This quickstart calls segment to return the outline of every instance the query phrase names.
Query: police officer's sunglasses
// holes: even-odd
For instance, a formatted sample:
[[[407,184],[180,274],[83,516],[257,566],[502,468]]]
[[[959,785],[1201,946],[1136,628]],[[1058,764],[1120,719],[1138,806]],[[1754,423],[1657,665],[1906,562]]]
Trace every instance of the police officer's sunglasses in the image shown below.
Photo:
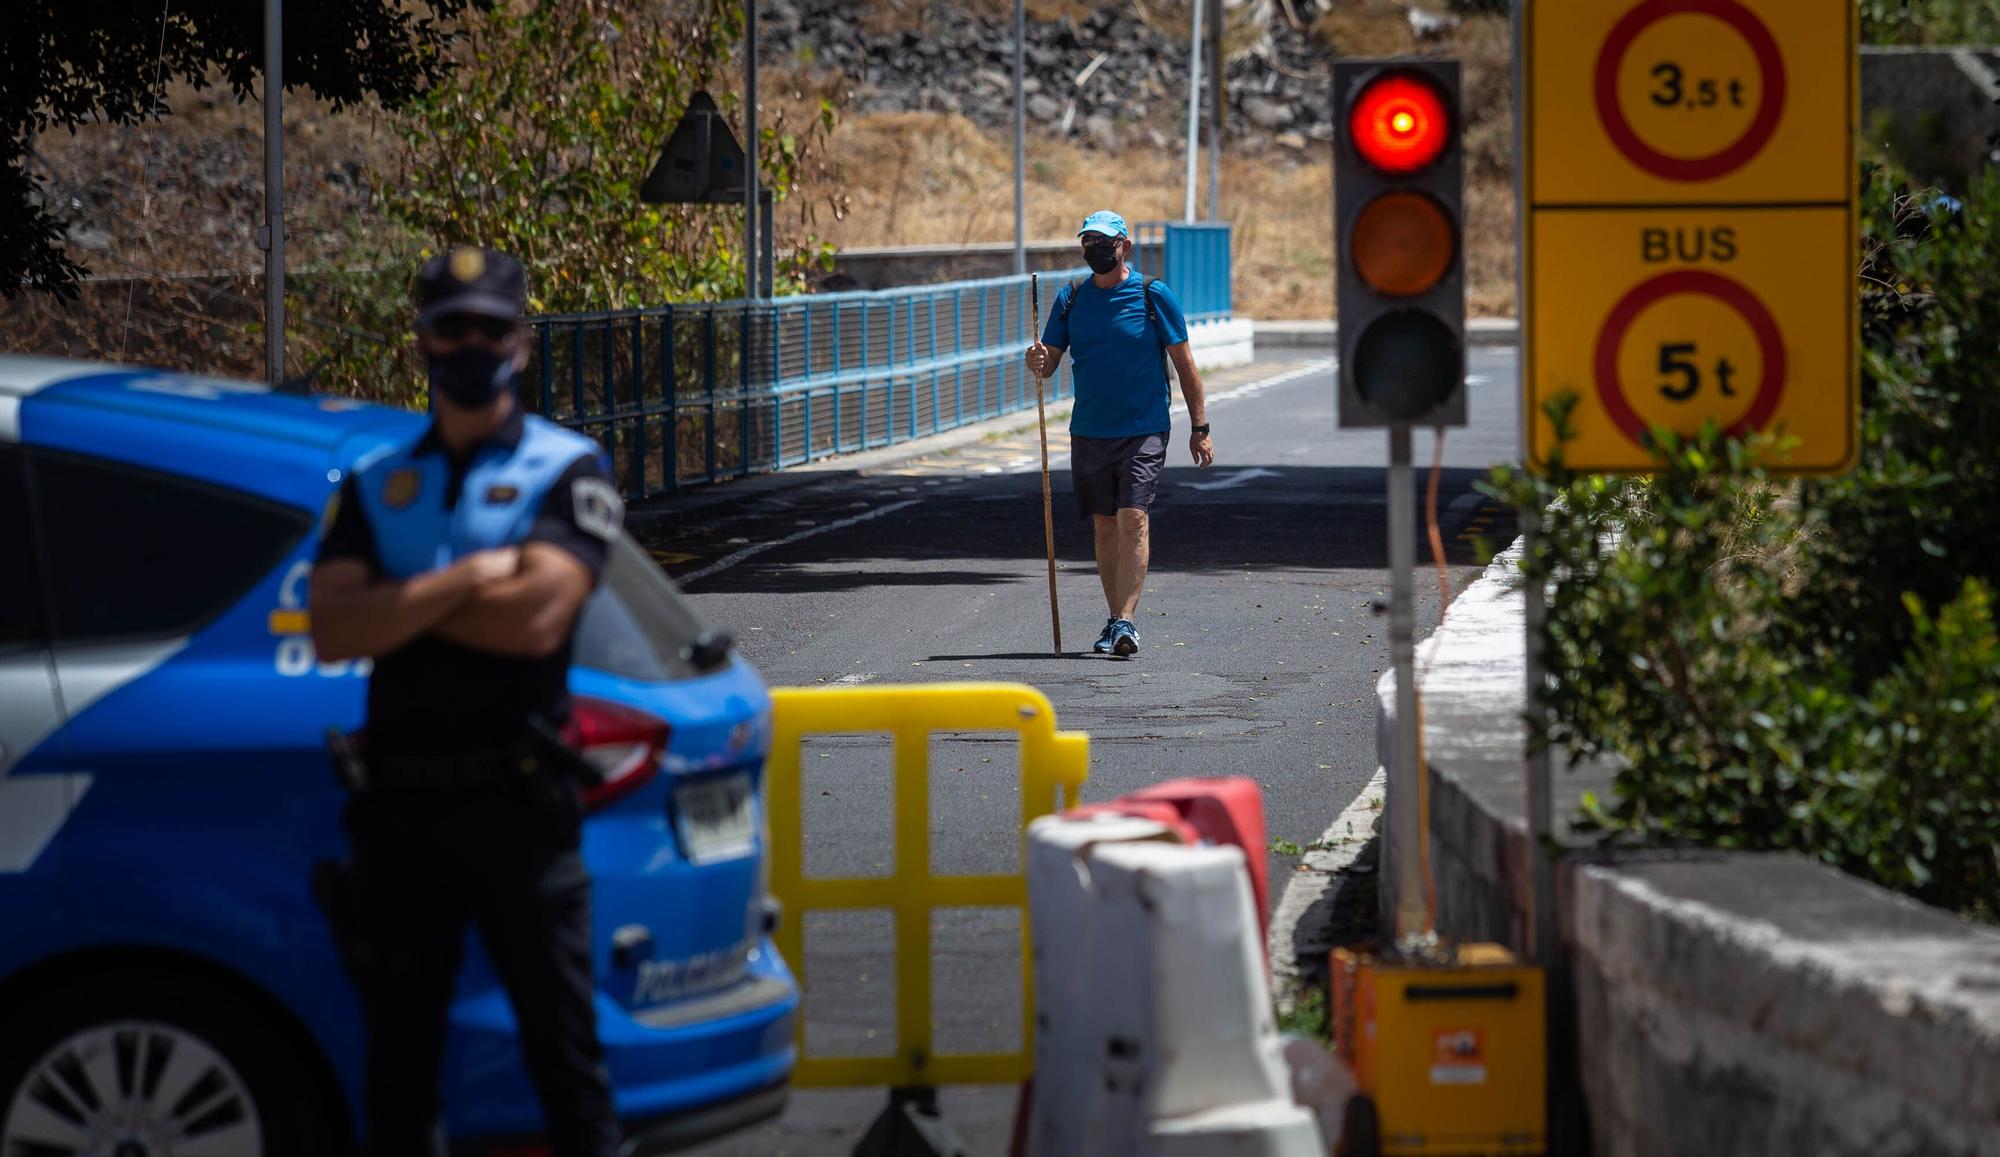
[[[497,344],[504,341],[517,327],[514,321],[477,314],[455,313],[436,318],[430,325],[430,331],[442,340],[455,342],[463,340],[475,332],[491,343]]]

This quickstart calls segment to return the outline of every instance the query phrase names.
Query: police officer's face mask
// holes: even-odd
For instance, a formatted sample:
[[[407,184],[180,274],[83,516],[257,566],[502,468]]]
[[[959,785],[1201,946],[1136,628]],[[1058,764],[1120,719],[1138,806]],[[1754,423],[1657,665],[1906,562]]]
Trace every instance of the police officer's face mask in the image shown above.
[[[511,386],[515,374],[514,359],[511,351],[474,342],[444,353],[431,355],[428,372],[431,389],[458,406],[477,409],[486,406]]]
[[[1085,243],[1083,249],[1086,262],[1096,274],[1105,274],[1114,270],[1118,264],[1118,242],[1114,239],[1090,240]]]

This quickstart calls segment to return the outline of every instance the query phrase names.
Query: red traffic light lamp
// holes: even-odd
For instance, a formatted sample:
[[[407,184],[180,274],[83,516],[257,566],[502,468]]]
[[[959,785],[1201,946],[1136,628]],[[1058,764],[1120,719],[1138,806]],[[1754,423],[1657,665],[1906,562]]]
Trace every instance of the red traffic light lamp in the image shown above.
[[[1354,148],[1362,159],[1387,174],[1413,173],[1434,162],[1445,149],[1452,131],[1446,99],[1428,79],[1416,73],[1394,72],[1376,78],[1359,93],[1351,107],[1348,127]]]

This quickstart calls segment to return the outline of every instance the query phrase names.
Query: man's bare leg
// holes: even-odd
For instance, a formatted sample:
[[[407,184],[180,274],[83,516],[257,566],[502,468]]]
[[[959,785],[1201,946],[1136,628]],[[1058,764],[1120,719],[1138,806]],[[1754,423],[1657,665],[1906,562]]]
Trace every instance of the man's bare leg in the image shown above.
[[[1093,514],[1094,546],[1096,563],[1110,618],[1119,618],[1118,571],[1120,557],[1119,522],[1118,517]]]
[[[1116,519],[1118,565],[1116,589],[1111,592],[1114,617],[1131,621],[1136,614],[1149,565],[1149,519],[1147,511],[1135,508],[1119,508]]]

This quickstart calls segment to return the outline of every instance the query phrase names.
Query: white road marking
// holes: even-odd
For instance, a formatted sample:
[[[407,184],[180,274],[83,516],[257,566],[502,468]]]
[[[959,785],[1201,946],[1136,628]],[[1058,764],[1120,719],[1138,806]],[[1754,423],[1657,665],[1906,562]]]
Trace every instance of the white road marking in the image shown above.
[[[1255,479],[1263,477],[1282,477],[1281,473],[1261,467],[1253,467],[1237,471],[1227,476],[1214,481],[1204,482],[1182,481],[1180,485],[1194,489],[1206,491],[1225,490],[1237,488]]]
[[[874,676],[870,673],[857,672],[836,677],[828,682],[839,685],[858,685],[870,681]]]
[[[1267,945],[1274,995],[1282,1011],[1290,1011],[1299,970],[1294,939],[1298,924],[1305,914],[1331,891],[1338,876],[1350,866],[1371,838],[1373,826],[1381,811],[1387,773],[1379,767],[1370,780],[1316,842],[1331,846],[1307,853],[1288,881],[1270,922]]]
[[[730,568],[747,559],[775,548],[788,545],[824,533],[841,529],[880,517],[917,504],[918,500],[910,499],[888,504],[851,517],[798,531],[781,539],[748,545],[703,568],[679,577],[676,581],[682,587]]]

